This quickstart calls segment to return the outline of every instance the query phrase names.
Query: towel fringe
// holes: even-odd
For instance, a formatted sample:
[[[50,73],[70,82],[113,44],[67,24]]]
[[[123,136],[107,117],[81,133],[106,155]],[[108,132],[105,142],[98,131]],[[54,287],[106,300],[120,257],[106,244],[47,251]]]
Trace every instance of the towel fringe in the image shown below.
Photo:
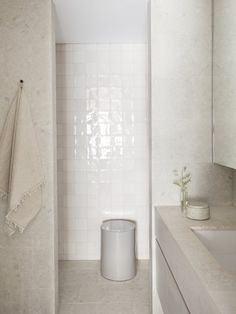
[[[13,209],[10,210],[14,212],[17,211],[18,209],[18,208],[22,206],[28,197],[32,195],[35,192],[41,189],[45,184],[45,179],[44,179],[36,185],[27,192],[25,192],[22,196],[19,201]]]
[[[0,190],[0,199],[4,200],[8,197],[8,193],[4,191],[1,189]]]
[[[16,223],[10,220],[6,217],[4,229],[5,233],[9,234],[8,235],[8,236],[12,236],[16,231],[19,231],[21,234],[24,230],[24,228]]]
[[[10,236],[11,236],[18,230],[22,234],[25,228],[20,225],[14,221],[12,219],[11,214],[12,212],[16,212],[24,203],[28,197],[29,197],[34,193],[42,188],[45,184],[45,178],[43,178],[43,180],[36,185],[27,192],[25,192],[22,196],[20,200],[16,205],[5,217],[5,232]]]

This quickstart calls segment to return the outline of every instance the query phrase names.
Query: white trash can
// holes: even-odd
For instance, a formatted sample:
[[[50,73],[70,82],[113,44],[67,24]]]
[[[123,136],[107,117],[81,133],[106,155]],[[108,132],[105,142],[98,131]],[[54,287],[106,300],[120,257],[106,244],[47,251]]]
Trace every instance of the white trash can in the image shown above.
[[[132,278],[136,275],[136,267],[135,244],[135,232],[136,226],[135,222],[126,220],[116,219],[107,220],[102,223],[101,230],[101,272],[102,276],[106,278],[111,280],[122,281],[128,280]]]

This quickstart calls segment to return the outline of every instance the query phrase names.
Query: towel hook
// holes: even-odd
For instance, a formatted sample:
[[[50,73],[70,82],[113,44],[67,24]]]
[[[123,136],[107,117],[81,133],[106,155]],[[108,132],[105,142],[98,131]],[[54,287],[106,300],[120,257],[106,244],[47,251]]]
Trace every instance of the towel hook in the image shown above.
[[[23,88],[24,82],[23,80],[20,80],[20,87]]]

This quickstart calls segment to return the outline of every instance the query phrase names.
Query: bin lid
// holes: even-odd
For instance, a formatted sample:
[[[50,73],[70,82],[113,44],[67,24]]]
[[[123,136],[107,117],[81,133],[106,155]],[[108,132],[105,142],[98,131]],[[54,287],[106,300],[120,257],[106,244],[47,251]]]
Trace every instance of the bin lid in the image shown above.
[[[204,202],[194,201],[190,201],[189,203],[188,201],[187,207],[193,209],[205,209],[209,208],[209,207],[208,203]]]
[[[111,219],[113,220],[108,220],[103,222],[101,228],[103,230],[113,232],[126,232],[135,229],[135,223],[127,220],[117,219]]]

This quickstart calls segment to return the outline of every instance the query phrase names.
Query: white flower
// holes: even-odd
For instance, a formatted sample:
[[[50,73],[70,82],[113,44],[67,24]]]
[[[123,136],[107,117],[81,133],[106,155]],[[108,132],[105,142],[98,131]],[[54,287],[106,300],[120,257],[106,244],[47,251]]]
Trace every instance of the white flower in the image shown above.
[[[177,169],[174,169],[173,172],[175,177],[178,177],[172,182],[176,185],[179,186],[182,191],[186,191],[189,183],[191,182],[191,173],[189,172],[187,172],[187,168],[188,167],[184,166],[181,171],[181,175],[179,177],[179,173]]]

